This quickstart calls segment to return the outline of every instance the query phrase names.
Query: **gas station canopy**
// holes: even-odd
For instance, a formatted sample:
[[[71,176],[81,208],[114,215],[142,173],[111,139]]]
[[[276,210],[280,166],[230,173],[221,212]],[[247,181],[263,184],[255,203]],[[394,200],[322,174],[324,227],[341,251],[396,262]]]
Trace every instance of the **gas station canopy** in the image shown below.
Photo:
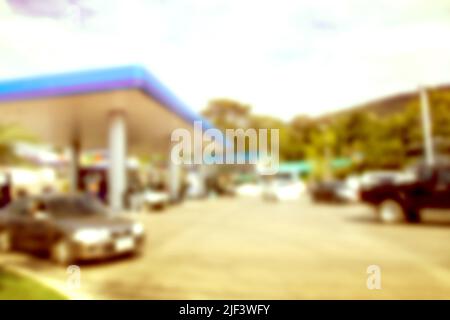
[[[15,123],[27,128],[45,142],[57,146],[67,146],[77,141],[82,149],[105,148],[108,144],[109,114],[122,112],[126,120],[127,142],[128,152],[139,152],[166,151],[170,142],[170,133],[177,128],[184,128],[192,130],[192,122],[202,120],[205,130],[212,126],[182,102],[149,72],[140,66],[125,66],[106,69],[76,72],[61,74],[39,76],[5,81],[0,81],[0,123]]]
[[[120,211],[123,207],[123,196],[127,187],[126,174],[126,159],[128,153],[170,152],[170,137],[173,129],[184,128],[193,132],[193,121],[202,121],[204,130],[213,127],[183,103],[151,74],[140,66],[126,66],[106,69],[40,76],[6,81],[0,81],[0,123],[9,124],[17,124],[33,133],[45,143],[62,147],[68,147],[72,150],[71,169],[72,188],[76,189],[78,176],[79,154],[80,150],[99,149],[107,149],[109,165],[108,169],[109,201],[112,208]],[[173,163],[169,161],[171,167],[170,188],[172,196],[175,197],[179,186],[178,172]]]

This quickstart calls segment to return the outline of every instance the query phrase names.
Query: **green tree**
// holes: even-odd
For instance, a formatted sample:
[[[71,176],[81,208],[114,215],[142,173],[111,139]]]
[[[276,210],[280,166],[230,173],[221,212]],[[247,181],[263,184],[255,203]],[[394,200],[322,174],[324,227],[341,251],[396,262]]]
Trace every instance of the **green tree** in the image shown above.
[[[286,151],[285,157],[289,160],[302,160],[308,158],[309,147],[313,142],[313,136],[318,130],[318,126],[315,120],[309,117],[305,116],[296,116],[287,126],[288,135],[287,142]]]
[[[28,132],[23,128],[19,126],[15,125],[8,124],[0,124],[0,164],[12,164],[16,163],[21,160],[19,158],[15,152],[15,147],[16,143],[21,142],[36,142],[37,140],[35,136]]]
[[[206,108],[202,113],[204,117],[205,117],[213,123],[215,127],[222,130],[229,129],[245,128],[248,127],[250,120],[250,114],[251,108],[250,106],[231,99],[221,98],[217,99],[211,100]]]
[[[250,127],[256,129],[268,129],[268,143],[269,147],[272,144],[271,129],[277,129],[279,134],[279,150],[280,160],[288,160],[288,154],[290,146],[289,141],[289,129],[287,125],[282,120],[269,116],[253,115],[250,120]]]

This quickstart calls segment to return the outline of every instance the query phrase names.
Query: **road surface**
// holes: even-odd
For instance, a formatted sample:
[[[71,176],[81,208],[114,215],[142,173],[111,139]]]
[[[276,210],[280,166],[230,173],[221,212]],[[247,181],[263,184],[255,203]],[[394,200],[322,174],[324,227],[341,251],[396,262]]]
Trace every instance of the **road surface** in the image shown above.
[[[424,223],[419,225],[380,225],[374,219],[370,208],[360,205],[346,205],[336,206],[311,204],[307,199],[293,202],[270,203],[255,199],[233,199],[229,198],[186,202],[162,212],[147,213],[139,216],[147,228],[148,242],[142,256],[81,265],[81,287],[77,292],[94,298],[111,299],[357,299],[450,299],[450,214],[426,214]],[[68,276],[64,268],[55,266],[43,259],[20,253],[1,255],[0,263],[28,270],[42,278],[64,285]],[[372,265],[379,266],[381,273],[381,290],[368,290],[367,285],[367,268]]]

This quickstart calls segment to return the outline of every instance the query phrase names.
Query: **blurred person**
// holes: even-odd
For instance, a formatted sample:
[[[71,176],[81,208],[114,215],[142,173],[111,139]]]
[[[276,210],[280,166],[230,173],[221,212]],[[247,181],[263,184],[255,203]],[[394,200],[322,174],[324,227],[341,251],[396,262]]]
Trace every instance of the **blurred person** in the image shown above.
[[[99,189],[98,193],[98,197],[105,203],[107,199],[108,188],[107,183],[106,175],[102,175],[98,184]]]

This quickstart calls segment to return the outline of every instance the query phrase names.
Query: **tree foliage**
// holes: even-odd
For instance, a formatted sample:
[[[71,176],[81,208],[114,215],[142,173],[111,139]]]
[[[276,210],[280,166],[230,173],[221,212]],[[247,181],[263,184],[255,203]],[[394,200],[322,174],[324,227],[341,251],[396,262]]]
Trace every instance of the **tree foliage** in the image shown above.
[[[0,126],[0,164],[13,164],[20,161],[15,152],[15,144],[19,142],[36,142],[36,138],[31,134],[23,128],[19,126],[10,124],[4,124]]]
[[[294,118],[289,122],[285,122],[277,118],[252,114],[250,106],[229,99],[221,99],[212,101],[204,113],[215,125],[222,129],[229,128],[276,128],[280,130],[280,159],[289,161],[300,160],[313,160],[319,167],[333,159],[342,157],[351,159],[354,165],[352,170],[362,171],[366,169],[399,168],[414,162],[420,161],[423,154],[422,131],[419,98],[417,97],[408,102],[399,112],[384,114],[378,114],[357,109],[350,112],[342,113],[336,117],[312,118],[301,115]],[[438,155],[450,157],[450,92],[439,90],[429,90],[429,96],[435,148]]]

